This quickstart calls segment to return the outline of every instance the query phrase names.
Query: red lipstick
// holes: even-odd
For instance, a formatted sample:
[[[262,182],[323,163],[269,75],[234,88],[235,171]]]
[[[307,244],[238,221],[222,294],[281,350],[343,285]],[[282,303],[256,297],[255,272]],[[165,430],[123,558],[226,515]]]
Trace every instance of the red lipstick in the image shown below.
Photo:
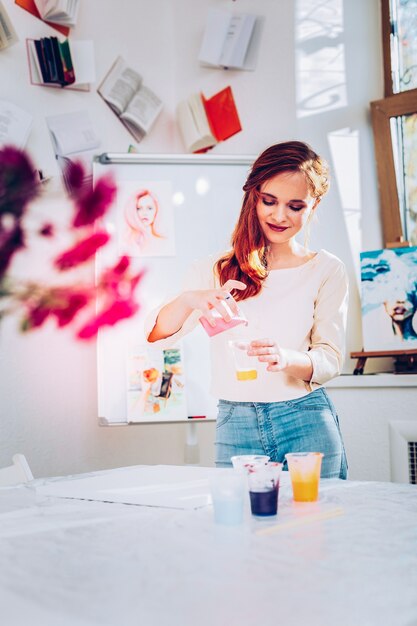
[[[288,227],[282,227],[274,225],[270,223],[267,223],[269,227],[273,230],[277,232],[281,232],[285,231]]]

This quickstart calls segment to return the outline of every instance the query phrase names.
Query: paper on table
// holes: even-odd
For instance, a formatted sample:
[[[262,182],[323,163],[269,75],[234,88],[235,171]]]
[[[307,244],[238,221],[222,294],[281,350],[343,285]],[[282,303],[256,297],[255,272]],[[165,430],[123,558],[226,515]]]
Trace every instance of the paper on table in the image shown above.
[[[0,100],[0,145],[13,144],[19,148],[23,149],[26,145],[33,121],[33,117],[31,114],[10,102],[5,100]]]
[[[181,509],[195,509],[211,504],[211,499],[208,478],[214,472],[223,471],[210,468],[182,467],[178,466],[146,466],[129,468],[108,474],[102,474],[76,479],[57,481],[37,488],[37,492],[43,495],[59,497],[159,507]]]

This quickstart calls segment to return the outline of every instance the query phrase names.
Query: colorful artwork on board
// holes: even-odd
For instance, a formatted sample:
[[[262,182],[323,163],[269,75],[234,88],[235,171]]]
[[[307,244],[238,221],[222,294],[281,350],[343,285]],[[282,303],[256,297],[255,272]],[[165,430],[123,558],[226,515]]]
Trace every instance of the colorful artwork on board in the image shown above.
[[[127,376],[127,422],[149,422],[187,420],[187,415],[183,362],[180,348],[174,348],[162,350],[145,346],[138,349],[128,357]]]
[[[361,294],[363,341],[365,351],[381,351],[417,349],[417,247],[400,248],[371,251],[361,253]]]
[[[172,186],[170,182],[164,181],[119,181],[117,194],[118,236],[119,255],[126,254],[133,257],[146,257],[175,256],[174,207],[172,200]]]

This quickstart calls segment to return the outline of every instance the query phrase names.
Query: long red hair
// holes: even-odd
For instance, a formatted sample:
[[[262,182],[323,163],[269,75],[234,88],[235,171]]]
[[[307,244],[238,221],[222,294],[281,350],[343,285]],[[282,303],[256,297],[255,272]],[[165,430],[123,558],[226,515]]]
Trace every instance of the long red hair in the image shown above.
[[[218,276],[221,286],[230,278],[244,282],[248,287],[244,290],[236,290],[232,292],[235,300],[243,300],[257,295],[262,290],[262,283],[268,275],[266,261],[268,246],[268,242],[265,238],[259,223],[256,210],[262,184],[279,174],[285,172],[302,172],[306,177],[311,195],[316,198],[320,198],[327,192],[329,185],[327,164],[307,144],[297,141],[277,143],[269,147],[254,162],[243,188],[244,196],[240,214],[231,238],[232,249],[216,262],[214,269]]]

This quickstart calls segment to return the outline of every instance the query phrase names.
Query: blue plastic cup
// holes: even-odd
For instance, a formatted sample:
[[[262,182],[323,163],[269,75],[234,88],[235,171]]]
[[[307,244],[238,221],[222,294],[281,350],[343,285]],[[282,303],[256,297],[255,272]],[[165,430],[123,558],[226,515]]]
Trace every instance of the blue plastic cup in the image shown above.
[[[237,525],[243,523],[244,495],[245,492],[243,476],[232,470],[219,470],[219,473],[214,474],[210,479],[210,485],[212,500],[214,511],[214,519],[217,524],[230,525]]]

